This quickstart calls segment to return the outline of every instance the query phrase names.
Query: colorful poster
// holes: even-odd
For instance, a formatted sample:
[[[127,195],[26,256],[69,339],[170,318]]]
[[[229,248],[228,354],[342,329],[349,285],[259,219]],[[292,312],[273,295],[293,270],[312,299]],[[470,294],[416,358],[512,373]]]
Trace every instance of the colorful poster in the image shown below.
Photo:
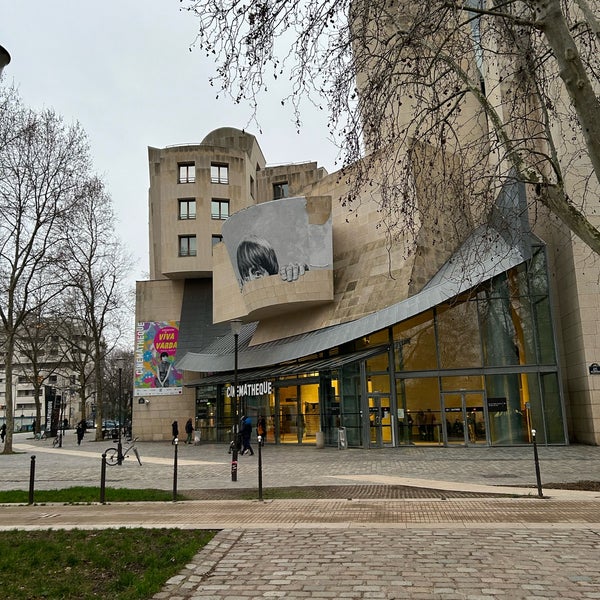
[[[179,331],[179,321],[162,321],[158,322],[141,322],[136,325],[135,378],[134,396],[139,397],[144,396],[173,395],[182,393],[183,374],[174,367]]]

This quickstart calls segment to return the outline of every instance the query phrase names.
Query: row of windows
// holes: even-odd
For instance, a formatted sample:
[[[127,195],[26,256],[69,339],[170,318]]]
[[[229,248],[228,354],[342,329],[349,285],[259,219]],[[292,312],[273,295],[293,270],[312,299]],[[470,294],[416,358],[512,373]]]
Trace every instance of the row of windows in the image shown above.
[[[195,183],[195,162],[184,162],[182,163],[178,163],[178,183],[182,184],[187,183]],[[219,184],[228,184],[229,180],[228,165],[219,163],[211,163],[211,182]]]
[[[196,207],[196,200],[193,198],[183,198],[178,200],[179,207],[178,212],[178,216],[179,220],[192,220],[196,219],[197,210]],[[211,200],[211,219],[224,220],[228,218],[230,214],[230,201],[227,199],[220,199],[216,198]]]
[[[229,184],[229,169],[227,164],[223,163],[211,163],[211,183],[222,184]],[[195,183],[195,162],[185,162],[183,163],[178,163],[178,183]],[[279,199],[289,197],[289,183],[286,181],[273,184],[273,199]],[[250,175],[250,193],[253,199],[255,195],[254,185],[254,179]]]
[[[196,256],[197,254],[197,240],[196,235],[183,235],[179,237],[179,257]],[[222,236],[217,234],[211,236],[212,246],[213,246],[222,241]]]

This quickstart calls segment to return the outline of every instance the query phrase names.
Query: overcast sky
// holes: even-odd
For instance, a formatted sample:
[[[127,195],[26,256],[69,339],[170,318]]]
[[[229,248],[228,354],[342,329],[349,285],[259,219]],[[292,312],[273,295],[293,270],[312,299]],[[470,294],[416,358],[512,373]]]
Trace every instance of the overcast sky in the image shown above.
[[[209,86],[208,78],[215,70],[200,50],[188,51],[197,30],[197,22],[191,14],[180,11],[180,0],[105,0],[99,3],[80,0],[0,0],[0,44],[10,52],[12,59],[3,74],[3,81],[16,84],[25,103],[32,108],[53,108],[69,122],[79,121],[88,135],[95,169],[105,181],[112,196],[119,221],[118,233],[138,261],[131,280],[148,278],[148,215],[147,204],[148,176],[147,147],[199,142],[213,129],[224,126],[238,127],[255,134],[269,164],[315,160],[332,173],[337,150],[328,137],[325,114],[305,113],[305,124],[300,135],[296,133],[290,112],[281,106],[279,93],[264,98],[258,115],[263,134],[248,122],[251,112],[248,106],[236,106],[227,99],[215,100],[215,89]]]

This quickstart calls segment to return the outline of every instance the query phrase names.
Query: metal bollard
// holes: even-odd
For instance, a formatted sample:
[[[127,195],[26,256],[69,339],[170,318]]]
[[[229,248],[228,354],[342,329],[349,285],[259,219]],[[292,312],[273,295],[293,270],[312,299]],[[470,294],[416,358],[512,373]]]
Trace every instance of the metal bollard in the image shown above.
[[[237,438],[231,444],[230,449],[232,457],[231,460],[231,482],[237,482],[238,460],[238,455]]]
[[[174,447],[174,462],[173,485],[173,502],[177,502],[177,478],[178,456],[178,438],[173,439]]]
[[[258,435],[258,485],[259,501],[263,502],[263,497],[262,474],[262,436]]]
[[[29,503],[30,505],[34,503],[34,492],[35,470],[35,464],[36,458],[34,454],[31,458],[30,468],[29,491]]]
[[[106,454],[104,453],[102,454],[101,469],[100,495],[100,503],[105,504],[105,495],[106,473]]]
[[[543,498],[542,486],[541,479],[538,453],[537,449],[536,436],[536,430],[532,428],[531,432],[533,444],[534,454],[534,459],[536,475],[538,493],[538,497]]]

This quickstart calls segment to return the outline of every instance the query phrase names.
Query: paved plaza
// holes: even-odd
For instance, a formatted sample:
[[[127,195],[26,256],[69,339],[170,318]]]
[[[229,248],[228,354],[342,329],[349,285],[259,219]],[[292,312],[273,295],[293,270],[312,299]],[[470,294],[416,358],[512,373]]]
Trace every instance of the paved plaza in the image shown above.
[[[543,498],[538,497],[532,448],[404,448],[377,450],[266,446],[262,454],[263,487],[347,485],[348,497],[306,500],[217,500],[129,504],[0,506],[0,529],[147,527],[210,528],[221,531],[155,598],[160,599],[304,598],[467,599],[600,598],[600,492],[582,492],[543,488],[544,484],[600,479],[600,448],[580,446],[539,448]],[[35,455],[35,489],[47,489],[77,485],[99,485],[102,452],[113,444],[87,440],[78,448],[73,434],[67,434],[63,448],[53,448],[50,441],[35,441],[25,434],[15,435],[15,455],[0,455],[1,489],[28,489],[31,459]],[[258,488],[258,455],[240,457],[237,483],[230,480],[230,458],[224,445],[177,446],[177,484],[179,490]],[[129,456],[122,466],[107,467],[107,486],[173,489],[175,447],[163,442],[139,444],[142,466]],[[411,486],[415,491],[411,499],[352,498],[357,486]],[[452,497],[450,492],[459,490],[477,493],[474,497]],[[436,490],[432,497],[418,492]]]

